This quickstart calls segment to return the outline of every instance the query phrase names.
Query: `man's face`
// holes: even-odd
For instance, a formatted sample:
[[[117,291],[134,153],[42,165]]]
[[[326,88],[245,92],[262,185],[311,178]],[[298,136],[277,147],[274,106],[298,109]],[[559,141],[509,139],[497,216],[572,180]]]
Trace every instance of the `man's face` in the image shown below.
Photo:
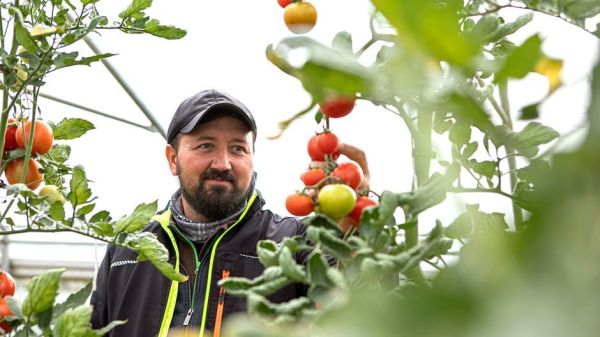
[[[171,146],[167,144],[166,156],[172,173],[178,176],[182,192],[184,213],[190,219],[196,221],[215,221],[226,218],[241,208],[248,195],[253,173],[253,135],[244,122],[235,118],[227,116],[204,123],[199,124],[191,133],[177,135],[177,150]]]

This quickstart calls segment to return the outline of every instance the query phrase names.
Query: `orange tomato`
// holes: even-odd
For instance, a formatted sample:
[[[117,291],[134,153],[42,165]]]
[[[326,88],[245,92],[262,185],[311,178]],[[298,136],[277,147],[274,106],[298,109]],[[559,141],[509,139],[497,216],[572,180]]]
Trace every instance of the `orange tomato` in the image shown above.
[[[40,171],[41,166],[34,158],[30,158],[24,183],[28,186],[27,187],[33,190],[37,188],[44,179],[44,175]],[[24,158],[18,158],[10,161],[7,166],[5,171],[5,175],[8,183],[12,185],[20,182],[20,179],[23,172],[24,166]]]
[[[295,2],[290,4],[285,7],[284,14],[284,19],[285,23],[289,30],[296,34],[301,34],[306,33],[312,29],[315,25],[317,20],[317,12],[314,6],[307,2],[301,1],[303,2]]]
[[[32,153],[36,153],[42,155],[48,152],[52,146],[54,138],[52,129],[48,124],[36,119],[35,124],[32,148]],[[15,136],[17,144],[21,148],[25,148],[29,139],[29,135],[31,131],[32,122],[28,121],[18,126]]]

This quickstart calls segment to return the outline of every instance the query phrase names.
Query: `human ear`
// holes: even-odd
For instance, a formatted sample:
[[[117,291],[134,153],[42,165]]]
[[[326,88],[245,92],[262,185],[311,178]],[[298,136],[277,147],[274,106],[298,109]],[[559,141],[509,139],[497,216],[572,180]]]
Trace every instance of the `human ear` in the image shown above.
[[[167,144],[165,151],[166,158],[173,176],[177,176],[177,152],[175,148],[170,144]]]

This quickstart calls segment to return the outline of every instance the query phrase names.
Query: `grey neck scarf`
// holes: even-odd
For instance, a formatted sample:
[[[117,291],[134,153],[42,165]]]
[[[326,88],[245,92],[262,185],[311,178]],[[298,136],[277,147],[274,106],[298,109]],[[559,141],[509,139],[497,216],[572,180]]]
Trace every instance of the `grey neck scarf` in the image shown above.
[[[195,222],[184,216],[180,190],[178,189],[172,196],[170,202],[170,207],[174,221],[177,226],[192,242],[201,243],[205,242],[221,228],[226,228],[238,218],[245,208],[247,204],[247,200],[237,212],[224,219],[209,223],[199,222]],[[255,180],[256,176],[254,173],[249,190],[254,190]]]

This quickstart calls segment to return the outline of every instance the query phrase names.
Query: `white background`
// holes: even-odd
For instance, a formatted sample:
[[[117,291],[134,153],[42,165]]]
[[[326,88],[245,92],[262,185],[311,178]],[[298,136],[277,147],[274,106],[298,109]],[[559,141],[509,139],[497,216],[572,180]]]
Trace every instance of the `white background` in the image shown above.
[[[187,30],[187,36],[181,40],[170,41],[148,36],[105,31],[93,38],[103,52],[119,53],[109,60],[149,108],[166,130],[172,114],[183,99],[203,89],[214,88],[228,92],[246,104],[254,113],[258,126],[255,160],[259,189],[267,201],[267,207],[278,213],[287,214],[284,204],[287,195],[302,187],[299,177],[309,163],[305,142],[319,128],[310,115],[292,125],[280,139],[271,142],[265,138],[276,133],[278,123],[306,107],[311,101],[297,80],[283,73],[265,58],[265,47],[291,35],[283,23],[283,11],[275,0],[258,1],[210,0],[199,1],[179,0],[156,0],[148,14],[166,24],[171,24]],[[177,187],[176,179],[171,176],[164,155],[165,140],[157,133],[152,133],[47,100],[41,100],[42,118],[56,122],[65,117],[81,117],[92,121],[97,129],[74,141],[67,142],[73,148],[71,164],[83,164],[91,181],[91,188],[98,197],[97,209],[108,209],[115,219],[131,211],[139,203],[157,200],[162,208]],[[534,22],[512,41],[519,42],[536,31],[542,31],[544,53],[565,60],[563,79],[566,87],[558,90],[542,109],[542,122],[565,134],[581,124],[588,100],[588,76],[597,54],[598,44],[594,36],[555,18],[537,15]],[[409,191],[412,180],[412,162],[410,138],[401,118],[361,100],[349,117],[333,121],[331,127],[341,140],[363,148],[368,153],[371,175],[371,188],[379,193],[386,189],[396,192]],[[76,67],[50,74],[42,92],[143,124],[150,124],[101,64],[88,67]],[[337,32],[345,30],[353,35],[355,51],[370,38],[368,23],[371,6],[367,0],[313,0],[319,16],[317,26],[307,35],[328,45]],[[461,210],[463,203],[483,201],[482,209],[508,211],[509,201],[502,197],[474,195],[449,198],[448,202],[429,211],[424,219],[426,227],[439,217],[449,222]],[[546,95],[547,81],[539,75],[530,75],[523,81],[511,84],[510,94],[513,111]],[[114,19],[127,3],[121,0],[103,0],[98,5],[100,13]],[[70,254],[61,249],[46,253],[47,258],[94,259],[93,252]],[[93,53],[82,41],[76,46],[82,55],[89,56]],[[21,256],[28,250],[13,248],[11,256]],[[523,12],[514,11],[506,14],[508,19]]]

